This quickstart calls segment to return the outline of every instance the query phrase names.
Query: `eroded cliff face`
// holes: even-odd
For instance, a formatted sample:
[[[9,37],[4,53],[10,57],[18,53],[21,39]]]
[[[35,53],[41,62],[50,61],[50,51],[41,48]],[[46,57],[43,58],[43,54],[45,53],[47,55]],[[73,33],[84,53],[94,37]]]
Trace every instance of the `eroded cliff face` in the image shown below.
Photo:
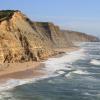
[[[11,17],[12,18],[10,18],[6,20],[1,21],[0,24],[0,45],[1,49],[0,51],[1,51],[0,55],[1,62],[10,62],[21,61],[38,60],[42,58],[45,58],[49,56],[54,54],[54,52],[49,45],[49,42],[45,40],[45,38],[43,37],[34,30],[29,22],[28,20],[27,22],[27,17],[20,12],[19,11],[15,11]]]
[[[63,34],[69,39],[71,40],[69,41],[76,42],[96,42],[97,41],[98,43],[99,39],[97,37],[90,35],[80,32],[73,31],[65,30],[60,31],[63,33],[61,34]]]
[[[41,37],[42,35],[46,38],[44,39],[48,39],[46,40],[49,41],[53,47],[54,48],[61,48],[62,46],[62,48],[71,46],[73,44],[67,40],[67,37],[63,36],[65,35],[61,33],[59,26],[54,25],[53,23],[47,22],[33,22],[33,26],[32,24],[34,30],[36,30],[40,35],[42,33]]]
[[[65,31],[62,32],[59,27],[53,24],[54,23],[44,22],[33,22],[29,19],[23,14],[19,11],[13,11],[7,10],[5,11],[0,11],[0,63],[9,62],[14,62],[31,61],[29,60],[37,61],[41,59],[43,59],[55,54],[55,48],[65,48],[73,46],[73,41],[90,41],[95,39],[95,37],[91,38],[90,37],[90,36],[83,34],[77,34],[74,32],[67,32],[67,35]],[[75,34],[72,34],[73,33]]]

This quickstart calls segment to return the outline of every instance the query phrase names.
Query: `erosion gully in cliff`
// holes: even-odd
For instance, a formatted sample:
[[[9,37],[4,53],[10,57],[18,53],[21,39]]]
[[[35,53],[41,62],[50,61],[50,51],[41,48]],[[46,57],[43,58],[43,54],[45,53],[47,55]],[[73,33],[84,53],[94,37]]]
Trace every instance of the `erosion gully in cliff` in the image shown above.
[[[97,39],[96,37],[77,32],[64,30],[63,31],[57,26],[52,23],[48,22],[34,22],[32,21],[19,11],[17,10],[4,10],[0,11],[0,63],[2,63],[9,62],[7,63],[14,62],[23,62],[32,60],[33,61],[37,61],[41,59],[44,59],[55,54],[60,53],[56,51],[56,49],[72,47],[73,46],[73,42],[80,41],[96,41]]]

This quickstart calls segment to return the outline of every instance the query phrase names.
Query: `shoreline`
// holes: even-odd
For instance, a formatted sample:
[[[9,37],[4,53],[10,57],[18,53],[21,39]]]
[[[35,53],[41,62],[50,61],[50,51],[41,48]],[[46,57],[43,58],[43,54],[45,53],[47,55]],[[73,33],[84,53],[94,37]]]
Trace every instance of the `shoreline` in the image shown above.
[[[40,62],[34,62],[30,61],[32,62],[17,63],[9,63],[9,67],[5,68],[7,69],[0,70],[0,83],[4,83],[11,79],[29,79],[41,76],[41,75],[45,75],[44,74],[41,70],[42,66],[43,68],[44,66],[45,65]]]
[[[42,63],[42,61],[38,62],[33,61],[33,63],[31,60],[30,62],[18,63],[9,63],[7,68],[4,67],[4,69],[0,70],[0,83],[4,83],[11,79],[21,79],[19,80],[24,79],[31,79],[37,77],[41,77],[45,75],[46,73],[41,70],[44,66],[45,68],[45,64]],[[55,55],[56,56],[49,57],[51,58],[55,57],[56,58],[60,57],[64,55],[64,53],[67,53],[68,51],[68,53],[79,50],[79,47],[71,47],[73,48],[68,48],[58,49],[57,52],[59,49],[60,52],[64,52],[63,53]],[[3,66],[5,66],[4,64]]]

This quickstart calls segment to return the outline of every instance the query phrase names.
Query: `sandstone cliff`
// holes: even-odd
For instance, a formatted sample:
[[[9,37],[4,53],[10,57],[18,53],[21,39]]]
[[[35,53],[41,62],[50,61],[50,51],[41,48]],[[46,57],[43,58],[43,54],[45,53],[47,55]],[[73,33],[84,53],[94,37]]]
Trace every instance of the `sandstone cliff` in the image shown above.
[[[29,21],[26,16],[21,13],[22,12],[17,11],[1,11],[0,14],[1,12],[3,16],[3,14],[2,12],[7,13],[4,16],[4,18],[1,18],[0,27],[0,50],[1,48],[0,53],[1,51],[0,56],[0,61],[3,62],[7,62],[5,61],[10,62],[21,61],[38,60],[40,58],[44,58],[49,56],[53,54],[54,54],[54,52],[49,45],[49,43],[46,39],[45,41],[45,37],[43,37],[34,30],[31,25]],[[8,13],[6,12],[9,12],[9,16],[8,17]],[[11,13],[13,12],[13,14]]]
[[[33,26],[32,24],[33,28],[34,29],[39,33],[41,34],[42,32],[42,34],[45,38],[46,39],[49,41],[50,41],[51,45],[55,48],[59,48],[64,47],[62,48],[67,47],[68,47],[72,45],[72,43],[68,41],[67,37],[65,37],[65,35],[61,33],[59,26],[54,25],[53,23],[47,22],[33,22]]]
[[[63,35],[64,34],[69,40],[70,38],[70,41],[75,42],[98,42],[99,40],[100,39],[94,36],[90,35],[89,35],[85,33],[73,31],[67,30],[63,30],[61,31]]]
[[[0,63],[9,62],[19,62],[33,60],[38,61],[39,59],[43,59],[55,54],[55,48],[64,48],[73,46],[72,42],[77,41],[92,41],[96,40],[96,37],[94,37],[84,34],[72,32],[69,32],[61,31],[60,28],[52,23],[46,22],[33,22],[23,14],[19,11],[9,10],[3,10],[5,11],[0,11]]]

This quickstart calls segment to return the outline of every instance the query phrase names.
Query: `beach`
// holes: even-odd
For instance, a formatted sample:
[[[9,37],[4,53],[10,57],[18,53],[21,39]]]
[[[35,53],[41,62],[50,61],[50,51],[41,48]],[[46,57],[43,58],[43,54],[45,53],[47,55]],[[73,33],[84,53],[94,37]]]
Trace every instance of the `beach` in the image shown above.
[[[18,63],[6,63],[1,65],[2,67],[0,70],[0,83],[3,83],[11,79],[31,79],[36,77],[40,77],[46,74],[43,70],[41,70],[44,66],[45,68],[45,64],[43,63],[41,62],[43,61],[38,62],[32,61],[28,62]],[[55,50],[61,52],[62,50],[63,53],[53,56],[50,58],[55,57],[55,58],[63,56],[64,52],[68,53],[71,52],[78,50],[80,48],[73,47],[72,48],[68,48],[67,50],[66,48],[60,49]]]
[[[4,69],[4,67],[1,71],[0,69],[0,82],[4,82],[10,79],[25,79],[34,78],[32,77],[43,75],[43,74],[44,73],[39,70],[43,67],[43,64],[39,62],[35,62],[29,61],[31,62],[17,63],[8,63],[8,67]],[[5,64],[2,66],[7,66]]]
[[[48,58],[49,59],[39,62],[34,62],[32,63],[28,62],[30,66],[35,63],[37,67],[34,66],[34,67],[35,68],[29,67],[29,69],[25,68],[27,69],[22,71],[16,71],[19,73],[13,72],[15,73],[11,74],[14,70],[9,74],[8,75],[6,74],[3,75],[3,79],[6,79],[8,76],[7,82],[3,83],[5,84],[0,84],[0,96],[1,100],[9,100],[7,99],[14,100],[37,100],[35,99],[42,100],[47,100],[48,98],[51,100],[61,100],[63,97],[63,100],[80,100],[81,97],[81,100],[91,100],[91,98],[95,98],[92,100],[99,100],[100,88],[100,62],[100,46],[99,48],[100,43],[85,43],[87,44],[82,44],[80,49],[74,51],[74,50],[70,52],[66,51],[67,52],[60,55],[60,54],[56,56]],[[15,67],[19,67],[20,64],[19,64]],[[25,66],[26,65],[22,66],[25,67]],[[44,71],[43,72],[43,73],[40,72]],[[34,71],[31,70],[33,69]],[[0,79],[1,81],[1,76]]]

